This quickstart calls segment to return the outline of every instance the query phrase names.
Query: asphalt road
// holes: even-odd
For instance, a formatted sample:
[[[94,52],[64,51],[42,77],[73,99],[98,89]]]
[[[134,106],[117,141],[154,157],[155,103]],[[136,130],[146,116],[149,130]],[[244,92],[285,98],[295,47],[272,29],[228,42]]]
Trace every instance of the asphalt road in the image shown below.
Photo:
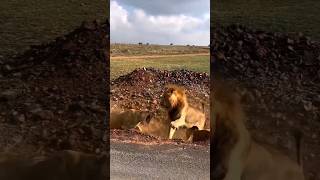
[[[111,180],[128,179],[132,180],[137,179],[162,179],[171,180],[176,179],[189,180],[205,180],[210,178],[210,156],[209,147],[195,146],[169,145],[145,145],[111,142],[110,153],[110,164],[111,166],[110,170]]]

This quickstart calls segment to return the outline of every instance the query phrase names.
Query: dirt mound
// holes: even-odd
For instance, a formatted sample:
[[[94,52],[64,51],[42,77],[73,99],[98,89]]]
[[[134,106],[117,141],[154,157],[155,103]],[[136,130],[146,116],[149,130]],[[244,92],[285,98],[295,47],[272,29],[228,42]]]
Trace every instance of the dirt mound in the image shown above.
[[[127,75],[121,76],[113,81],[112,84],[132,85],[136,85],[137,83],[140,85],[158,85],[171,84],[169,83],[189,86],[197,86],[208,87],[209,83],[209,77],[207,73],[200,73],[182,69],[183,70],[166,71],[168,70],[160,70],[152,68],[141,68],[135,70]]]
[[[117,101],[117,105],[124,108],[129,108],[154,111],[159,108],[160,102],[160,97],[164,91],[164,86],[167,84],[175,84],[180,85],[185,87],[187,91],[187,95],[189,95],[190,99],[195,98],[204,99],[205,102],[208,102],[209,92],[209,77],[207,73],[200,73],[184,70],[166,71],[168,70],[160,70],[152,68],[140,68],[142,69],[137,69],[130,73],[126,75],[120,77],[111,82],[111,101]]]
[[[150,111],[156,119],[165,119],[167,115],[165,111],[160,105],[161,97],[164,91],[164,86],[167,84],[175,84],[180,85],[186,88],[188,99],[190,104],[198,109],[202,109],[202,101],[205,105],[205,113],[207,118],[206,127],[210,128],[209,113],[209,75],[206,73],[201,73],[185,70],[173,70],[175,71],[160,70],[152,68],[140,68],[111,82],[111,94],[110,99],[112,108],[127,109],[134,109]]]
[[[251,130],[257,137],[272,144],[275,144],[288,150],[294,159],[294,141],[290,132],[294,127],[302,130],[304,134],[304,138],[307,139],[304,143],[304,166],[306,173],[307,179],[320,179],[320,175],[316,166],[320,161],[320,157],[314,154],[320,154],[319,127],[320,129],[320,94],[319,90],[320,86],[320,43],[312,40],[304,36],[300,33],[291,33],[291,34],[267,32],[252,29],[239,25],[232,25],[228,26],[217,26],[212,29],[211,49],[212,61],[212,73],[240,84],[239,90],[243,96],[243,99],[249,118],[248,122]]]
[[[103,123],[107,114],[105,106],[107,99],[109,79],[109,65],[107,60],[109,57],[109,23],[100,23],[96,21],[92,22],[86,22],[72,32],[49,43],[41,45],[33,46],[24,53],[18,56],[4,62],[0,66],[0,123],[9,125],[16,128],[17,133],[11,134],[1,134],[1,137],[9,138],[0,145],[0,149],[10,146],[14,142],[14,137],[20,137],[19,142],[15,143],[15,148],[22,151],[25,146],[30,146],[35,149],[42,148],[46,150],[72,149],[88,152],[99,152],[105,149],[106,144],[102,140],[103,135],[106,128]]]
[[[237,76],[241,76],[245,79],[254,78],[258,76],[262,78],[274,78],[283,79],[294,78],[294,80],[299,82],[310,81],[316,83],[320,83],[320,44],[314,41],[300,33],[296,34],[296,33],[289,34],[266,32],[258,30],[254,30],[238,25],[231,25],[231,26],[215,28],[213,33],[212,46],[211,51],[215,59],[218,60],[219,67],[218,71],[222,71]]]
[[[55,71],[61,71],[67,69],[76,69],[85,63],[89,65],[95,64],[99,62],[105,63],[107,57],[109,57],[109,44],[106,39],[110,37],[108,32],[109,24],[107,23],[100,24],[99,22],[95,21],[93,22],[84,22],[81,26],[65,36],[56,38],[55,40],[46,44],[31,46],[29,50],[18,56],[5,62],[2,62],[2,66],[0,66],[1,74],[6,77],[22,77],[27,80],[33,79],[34,76],[43,77],[48,77],[57,72]]]
[[[270,102],[275,103],[280,100],[288,104],[302,108],[307,112],[312,112],[315,117],[320,117],[320,109],[315,107],[320,107],[320,96],[318,90],[320,86],[320,43],[311,40],[301,34],[287,34],[266,32],[257,30],[252,30],[239,25],[233,25],[226,27],[219,27],[214,30],[212,42],[212,58],[215,66],[214,71],[234,79],[240,80],[246,83],[250,83],[255,87],[263,87],[265,92],[255,93],[258,96],[270,96]],[[272,99],[273,95],[276,99]]]

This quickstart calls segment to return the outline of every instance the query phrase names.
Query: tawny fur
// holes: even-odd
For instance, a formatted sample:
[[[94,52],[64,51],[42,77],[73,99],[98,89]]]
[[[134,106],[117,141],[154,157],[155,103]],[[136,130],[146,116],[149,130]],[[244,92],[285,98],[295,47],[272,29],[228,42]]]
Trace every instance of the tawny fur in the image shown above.
[[[132,109],[128,110],[122,111],[112,111],[110,114],[110,129],[130,129],[136,127],[138,123],[143,121],[146,120],[150,121],[149,120],[151,117],[151,113],[150,113],[146,111],[140,111]]]
[[[150,119],[152,120],[148,122],[144,121],[140,122],[137,126],[137,129],[141,132],[145,134],[157,137],[166,138],[168,138],[170,127],[166,122],[162,121],[159,119]],[[206,141],[210,139],[210,129],[198,130],[198,128],[194,126],[193,128],[187,128],[185,127],[177,129],[174,134],[172,139],[180,139],[182,140],[191,142]]]
[[[166,138],[168,137],[169,129],[169,123],[163,119],[153,118],[149,120],[150,121],[145,120],[138,123],[137,127],[141,133],[157,137]]]
[[[0,179],[7,180],[89,180],[93,179],[98,180],[103,180],[107,178],[106,172],[108,167],[106,167],[107,158],[106,155],[100,156],[83,153],[74,151],[66,150],[57,153],[49,157],[25,157],[10,153],[0,153]]]
[[[166,90],[163,96],[163,105],[167,108],[168,112],[168,117],[170,121],[171,126],[169,134],[169,139],[172,139],[175,132],[178,128],[182,127],[191,128],[195,125],[199,130],[203,130],[203,129],[205,125],[205,117],[204,113],[189,106],[185,92],[185,90],[181,87],[174,85],[168,85],[167,87],[166,85]]]
[[[260,143],[253,139],[245,126],[245,117],[240,102],[240,98],[227,86],[215,86],[213,94],[213,105],[211,111],[212,118],[214,126],[214,136],[211,144],[214,150],[213,163],[213,178],[227,180],[304,180],[303,169],[295,162],[272,146]]]

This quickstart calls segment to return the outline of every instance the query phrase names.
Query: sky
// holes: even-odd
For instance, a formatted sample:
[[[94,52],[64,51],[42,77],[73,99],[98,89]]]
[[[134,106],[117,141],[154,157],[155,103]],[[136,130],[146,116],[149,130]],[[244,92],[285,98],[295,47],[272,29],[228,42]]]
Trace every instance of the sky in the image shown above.
[[[110,5],[110,19],[111,43],[139,43],[162,44],[167,45],[171,43],[178,45],[202,45],[206,46],[209,45],[210,33],[210,0],[111,0]]]

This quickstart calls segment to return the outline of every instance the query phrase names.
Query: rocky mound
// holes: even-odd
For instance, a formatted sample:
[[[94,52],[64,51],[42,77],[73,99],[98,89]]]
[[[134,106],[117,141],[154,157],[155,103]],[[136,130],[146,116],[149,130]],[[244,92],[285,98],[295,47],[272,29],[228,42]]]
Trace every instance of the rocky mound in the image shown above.
[[[109,24],[107,23],[100,24],[99,22],[95,21],[93,22],[84,22],[81,26],[65,36],[56,38],[55,40],[46,44],[31,46],[30,49],[25,52],[21,55],[13,58],[1,63],[0,70],[2,76],[9,77],[22,77],[27,80],[31,80],[35,78],[46,78],[59,71],[70,69],[70,70],[77,69],[85,63],[88,65],[92,65],[98,62],[105,63],[107,57],[109,57],[109,43],[107,40],[109,37]]]
[[[190,99],[194,98],[198,98],[202,99],[206,102],[209,102],[209,75],[206,73],[201,73],[185,70],[173,70],[175,71],[160,70],[152,68],[139,68],[128,74],[120,77],[111,82],[111,94],[110,101],[117,101],[117,105],[126,108],[142,109],[147,110],[153,111],[159,108],[160,102],[160,97],[164,91],[164,86],[167,84],[175,84],[180,85],[186,88],[188,95]]]
[[[214,66],[214,72],[222,74],[231,79],[236,79],[245,83],[250,83],[253,88],[265,89],[263,92],[257,92],[251,96],[257,97],[266,96],[272,96],[277,99],[270,98],[270,103],[278,104],[278,101],[284,102],[288,105],[296,106],[307,112],[312,112],[315,117],[320,117],[319,107],[320,105],[320,96],[318,90],[320,86],[320,43],[312,40],[300,34],[289,34],[265,32],[258,30],[254,30],[238,25],[233,25],[226,27],[219,26],[213,31],[211,53]]]
[[[320,175],[317,169],[317,165],[320,161],[320,157],[315,154],[320,154],[320,145],[319,136],[320,120],[320,43],[312,40],[300,33],[289,33],[291,34],[267,32],[251,29],[240,25],[218,26],[212,28],[211,51],[212,74],[240,83],[239,91],[242,93],[244,102],[249,118],[248,124],[254,133],[261,139],[285,148],[290,152],[294,153],[294,141],[290,132],[293,128],[297,128],[303,131],[305,139],[309,139],[304,142],[304,166],[306,173],[307,179],[320,179]]]
[[[111,84],[133,85],[137,85],[135,84],[140,83],[139,85],[149,86],[152,85],[158,85],[173,84],[177,84],[187,86],[195,86],[208,87],[209,85],[209,77],[207,73],[200,73],[182,69],[183,70],[166,71],[168,70],[160,70],[152,68],[139,68],[141,69],[137,69],[130,73],[126,75],[120,77],[111,82],[113,83]]]
[[[106,107],[109,79],[109,66],[108,62],[109,54],[109,23],[100,23],[96,21],[92,22],[86,22],[72,32],[51,42],[41,45],[33,46],[23,54],[1,63],[0,68],[0,123],[16,129],[13,131],[1,132],[0,145],[1,149],[14,144],[17,149],[31,146],[37,149],[42,148],[46,150],[53,150],[68,149],[81,150],[87,152],[100,152],[106,148],[106,142],[101,141],[105,130],[104,120],[107,114]]]
[[[189,103],[193,106],[199,109],[202,109],[202,101],[205,105],[205,112],[207,119],[206,128],[210,128],[209,113],[209,75],[206,73],[201,73],[185,70],[173,70],[175,71],[160,70],[152,68],[140,68],[111,82],[111,94],[110,98],[111,104],[111,108],[130,109],[146,110],[149,111],[155,115],[156,119],[161,119],[166,118],[166,111],[160,106],[161,96],[164,92],[164,86],[167,84],[175,84],[180,85],[186,88]],[[114,132],[111,138],[115,137]],[[125,131],[122,135],[126,135]]]
[[[315,83],[320,83],[320,45],[318,42],[314,41],[300,33],[296,34],[289,34],[266,32],[258,30],[252,30],[240,25],[230,25],[232,26],[224,27],[219,26],[213,31],[212,46],[211,51],[214,58],[218,60],[219,64],[219,70],[237,76],[241,76],[245,79],[254,78],[258,77],[267,79],[269,78],[287,80],[292,77],[296,82],[303,83],[307,81]]]

